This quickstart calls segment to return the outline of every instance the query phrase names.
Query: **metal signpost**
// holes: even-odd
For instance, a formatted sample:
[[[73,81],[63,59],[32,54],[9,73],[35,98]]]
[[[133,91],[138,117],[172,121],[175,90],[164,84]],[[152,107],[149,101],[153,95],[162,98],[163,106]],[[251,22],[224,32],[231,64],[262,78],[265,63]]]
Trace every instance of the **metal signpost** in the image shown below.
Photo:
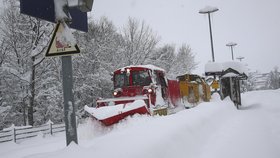
[[[66,144],[68,145],[73,141],[77,144],[78,144],[77,135],[76,121],[76,117],[75,115],[76,109],[74,104],[73,85],[72,65],[72,61],[71,56],[63,56],[61,57],[62,61],[62,68],[63,84],[63,88],[64,108],[64,116],[66,132]]]
[[[55,14],[55,5],[54,1],[60,1],[58,0],[20,0],[21,13],[38,18],[52,22],[58,23],[56,27],[46,54],[46,56],[61,56],[62,64],[63,86],[64,108],[64,115],[66,130],[66,142],[67,146],[73,141],[78,145],[76,122],[76,118],[75,114],[76,110],[74,103],[73,88],[72,61],[71,56],[68,55],[79,53],[80,51],[77,45],[71,46],[73,45],[63,44],[56,40],[57,31],[58,32],[64,29],[63,26],[61,29],[61,23],[68,22],[67,24],[72,28],[82,31],[86,32],[88,31],[87,20],[87,12],[91,11],[93,0],[65,0],[66,4],[62,8],[65,13],[66,10],[66,15],[65,19],[56,19]]]

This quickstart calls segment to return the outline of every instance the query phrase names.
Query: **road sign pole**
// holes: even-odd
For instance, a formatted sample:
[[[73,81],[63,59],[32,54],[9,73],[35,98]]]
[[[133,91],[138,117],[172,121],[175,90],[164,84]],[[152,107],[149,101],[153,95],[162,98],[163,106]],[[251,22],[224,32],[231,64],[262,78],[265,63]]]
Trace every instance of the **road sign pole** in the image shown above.
[[[62,61],[62,67],[63,83],[63,87],[64,107],[64,115],[66,130],[66,142],[67,146],[73,141],[77,144],[78,144],[77,135],[76,121],[75,114],[76,109],[74,105],[73,89],[73,85],[72,66],[72,60],[71,56],[63,56],[61,57]]]
[[[88,31],[87,18],[87,12],[90,12],[92,10],[93,0],[87,0],[71,1],[70,7],[68,2],[63,6],[54,6],[60,4],[53,0],[20,0],[20,7],[21,13],[38,18],[52,22],[65,21],[69,16],[58,19],[55,14],[56,10],[54,9],[60,9],[66,5],[67,5],[67,10],[64,12],[70,13],[72,19],[70,27],[76,29],[86,32]],[[76,109],[74,105],[73,86],[72,65],[72,61],[71,56],[61,56],[62,64],[63,86],[64,109],[66,132],[66,140],[67,146],[73,141],[78,145],[77,134],[76,122],[75,113]],[[55,30],[54,36],[51,38],[51,43],[47,51],[46,56],[68,55],[75,53],[79,53],[80,51],[77,46],[70,46],[74,50],[65,50],[68,46],[62,45],[57,41],[53,41],[56,40],[56,34],[59,29],[59,23]],[[72,3],[75,2],[75,4]]]

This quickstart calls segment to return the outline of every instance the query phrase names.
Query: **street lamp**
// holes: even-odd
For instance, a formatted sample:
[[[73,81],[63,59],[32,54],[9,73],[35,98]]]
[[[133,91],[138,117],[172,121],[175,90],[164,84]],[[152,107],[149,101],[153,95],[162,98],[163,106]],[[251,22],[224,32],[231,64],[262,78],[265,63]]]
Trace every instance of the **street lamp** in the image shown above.
[[[246,57],[240,57],[242,56],[235,58],[241,61],[240,62]]]
[[[208,6],[200,10],[199,11],[200,14],[208,14],[209,23],[210,37],[211,45],[212,57],[212,61],[215,62],[214,52],[213,43],[212,34],[211,21],[210,14],[219,10],[219,9],[215,7],[210,7]]]
[[[232,60],[234,60],[233,51],[233,47],[237,45],[237,43],[231,42],[225,45],[231,48],[232,58]]]

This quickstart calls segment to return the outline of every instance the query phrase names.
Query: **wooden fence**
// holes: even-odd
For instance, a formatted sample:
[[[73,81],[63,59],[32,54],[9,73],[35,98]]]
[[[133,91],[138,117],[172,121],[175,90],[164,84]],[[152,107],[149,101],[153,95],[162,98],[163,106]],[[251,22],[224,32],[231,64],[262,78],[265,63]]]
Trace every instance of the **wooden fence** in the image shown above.
[[[65,124],[58,124],[48,123],[37,127],[27,126],[20,127],[12,126],[8,128],[1,131],[0,132],[0,143],[12,141],[17,142],[20,140],[30,138],[35,137],[39,135],[45,135],[49,134],[52,135],[56,133],[65,131]]]

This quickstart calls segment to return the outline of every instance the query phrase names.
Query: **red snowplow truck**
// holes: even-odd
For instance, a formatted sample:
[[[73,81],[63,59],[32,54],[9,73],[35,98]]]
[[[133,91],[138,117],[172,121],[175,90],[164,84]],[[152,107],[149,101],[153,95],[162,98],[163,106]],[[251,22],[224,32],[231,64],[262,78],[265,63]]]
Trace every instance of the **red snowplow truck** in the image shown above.
[[[177,80],[168,80],[165,75],[165,71],[162,69],[152,65],[140,65],[138,66],[129,66],[119,69],[115,71],[113,76],[114,88],[114,93],[113,91],[114,98],[104,99],[97,100],[97,104],[96,107],[91,107],[85,106],[85,111],[87,111],[91,116],[100,121],[107,126],[114,124],[126,117],[137,113],[140,114],[160,114],[165,115],[180,105],[180,95],[179,84]]]

